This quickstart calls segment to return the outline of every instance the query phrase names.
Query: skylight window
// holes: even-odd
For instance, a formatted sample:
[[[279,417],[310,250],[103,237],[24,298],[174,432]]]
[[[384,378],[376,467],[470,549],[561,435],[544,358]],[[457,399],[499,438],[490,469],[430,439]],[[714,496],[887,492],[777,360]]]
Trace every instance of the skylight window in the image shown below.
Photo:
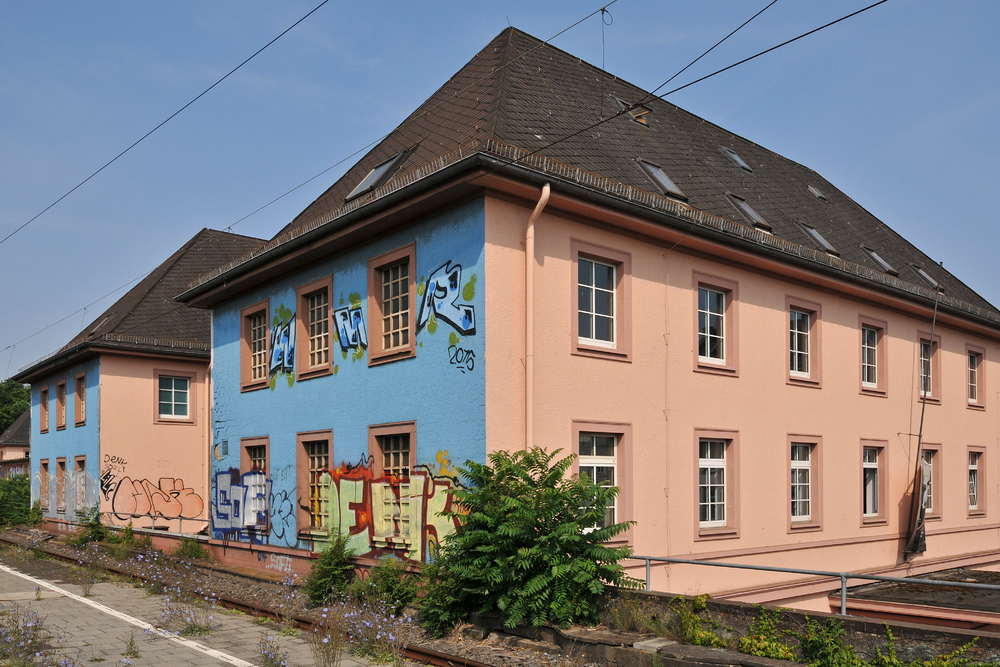
[[[800,223],[801,226],[807,234],[829,254],[839,256],[839,252],[824,238],[818,230],[810,226]]]
[[[871,257],[886,273],[894,276],[898,275],[897,270],[873,250],[865,246],[861,246],[864,251],[868,253]]]
[[[639,164],[651,179],[662,189],[664,193],[675,197],[687,199],[684,194],[669,177],[662,168],[656,165],[642,160],[638,160]]]
[[[814,186],[810,185],[808,189],[813,195],[820,199],[824,200],[828,199],[827,198],[824,193]]]
[[[911,266],[932,288],[937,289],[939,288],[939,282],[932,277],[922,268],[918,265],[912,263]]]
[[[746,171],[752,173],[753,169],[733,150],[727,147],[720,147],[720,150],[730,158],[737,166]]]
[[[372,169],[369,173],[346,197],[344,201],[348,201],[380,186],[387,181],[401,161],[401,159],[405,154],[405,152],[401,152]]]
[[[772,233],[771,226],[743,199],[734,195],[730,195],[731,200],[744,216],[752,223],[754,227],[762,230],[768,233]]]
[[[645,126],[648,126],[648,120],[646,116],[651,113],[651,109],[640,104],[632,105],[620,98],[613,97],[620,108],[627,111],[633,121]]]

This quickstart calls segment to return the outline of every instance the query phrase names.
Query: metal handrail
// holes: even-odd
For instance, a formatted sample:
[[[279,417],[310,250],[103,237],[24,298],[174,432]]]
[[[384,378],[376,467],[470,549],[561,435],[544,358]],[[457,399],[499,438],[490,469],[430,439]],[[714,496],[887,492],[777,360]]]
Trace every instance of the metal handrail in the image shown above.
[[[928,579],[893,577],[888,576],[792,568],[695,560],[675,558],[639,556],[632,555],[625,558],[645,561],[646,574],[645,590],[650,592],[651,562],[660,562],[710,566],[820,576],[840,579],[840,615],[846,616],[847,586],[848,579],[943,586],[1000,591],[1000,585]]]

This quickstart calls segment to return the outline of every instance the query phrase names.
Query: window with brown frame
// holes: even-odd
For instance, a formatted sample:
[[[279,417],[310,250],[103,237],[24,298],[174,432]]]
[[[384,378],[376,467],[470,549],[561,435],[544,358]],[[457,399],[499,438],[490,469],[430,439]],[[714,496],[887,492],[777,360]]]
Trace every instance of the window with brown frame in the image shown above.
[[[887,381],[888,375],[886,345],[887,347],[887,322],[865,316],[859,316],[860,346],[860,393],[883,397],[887,395]]]
[[[86,374],[78,374],[75,379],[74,395],[75,407],[75,426],[81,426],[85,424],[86,420]]]
[[[328,522],[330,514],[330,486],[332,482],[330,464],[332,449],[332,430],[301,433],[297,434],[297,476],[296,483],[301,496],[305,489],[305,496],[299,506],[297,522],[300,531],[328,531],[330,527]]]
[[[57,383],[57,394],[56,401],[57,405],[56,426],[57,430],[61,430],[66,428],[66,402],[67,398],[66,393],[66,383],[64,380]]]
[[[986,514],[986,500],[985,496],[987,487],[986,483],[985,448],[981,447],[969,447],[967,452],[968,458],[968,513],[970,517],[978,517]]]
[[[244,512],[246,525],[266,530],[269,524],[269,437],[254,437],[241,439],[241,469],[243,473],[243,483],[247,488]]]
[[[368,305],[369,309],[369,364],[372,365],[415,356],[416,287],[415,276],[415,243],[409,245],[371,259],[368,263],[369,281]]]
[[[414,422],[401,423],[369,427],[369,452],[379,481],[373,484],[372,507],[374,523],[374,534],[377,541],[391,542],[396,539],[407,543],[411,538],[412,519],[411,514],[410,479],[416,446],[416,428]]]
[[[50,406],[49,389],[46,387],[39,390],[39,433],[47,433],[49,429],[49,414]]]
[[[967,404],[969,408],[981,410],[985,408],[985,394],[983,388],[984,372],[983,367],[985,356],[985,349],[976,346],[966,345],[967,367],[966,379],[967,389]]]
[[[631,361],[631,254],[576,239],[571,239],[571,254],[573,265],[571,342],[571,353],[576,355],[607,358],[622,361]]]
[[[821,386],[821,364],[822,360],[821,347],[821,304],[792,297],[786,297],[786,307],[788,322],[786,343],[788,351],[787,378],[788,383],[804,386],[817,387]]]
[[[268,301],[265,300],[241,310],[241,391],[248,391],[267,387],[269,383],[268,364],[269,348]]]
[[[57,459],[57,469],[56,474],[57,480],[57,511],[61,512],[65,512],[66,508],[65,490],[66,480],[66,459],[61,457]]]
[[[918,343],[919,399],[931,403],[940,403],[941,399],[940,349],[941,341],[940,336],[933,336],[933,342],[929,333],[918,332]]]
[[[818,530],[822,527],[822,465],[821,446],[822,440],[819,436],[797,435],[789,435],[788,440],[789,466],[789,531]]]
[[[297,319],[296,370],[296,380],[304,380],[332,372],[331,328],[332,312],[330,301],[332,292],[330,277],[301,286],[297,290],[298,315]]]
[[[78,456],[75,460],[74,478],[75,490],[75,509],[77,513],[86,513],[88,508],[87,505],[87,481],[86,456]]]
[[[47,511],[49,506],[49,459],[42,459],[40,462],[40,476],[39,499],[41,507],[44,511]]]
[[[738,306],[739,302],[738,285],[735,281],[694,271],[692,278],[694,297],[694,371],[736,376],[738,372]]]
[[[861,525],[883,525],[887,523],[888,511],[888,503],[887,490],[888,483],[887,456],[887,442],[879,441],[861,440]]]
[[[695,487],[697,491],[696,539],[710,539],[739,537],[739,462],[738,433],[730,431],[719,431],[697,430],[695,434],[696,455],[695,460]]]

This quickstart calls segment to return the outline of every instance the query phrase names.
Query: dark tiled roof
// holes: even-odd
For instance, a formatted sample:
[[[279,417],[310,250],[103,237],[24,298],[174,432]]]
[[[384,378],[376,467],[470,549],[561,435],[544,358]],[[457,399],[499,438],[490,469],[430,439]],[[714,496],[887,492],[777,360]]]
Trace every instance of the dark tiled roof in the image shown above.
[[[501,33],[398,127],[276,236],[333,218],[344,205],[346,196],[374,167],[402,151],[410,151],[392,178],[401,178],[468,141],[492,138],[638,189],[659,194],[660,190],[637,163],[638,158],[659,165],[682,191],[691,207],[735,222],[749,224],[729,195],[741,197],[768,223],[776,236],[809,249],[824,251],[798,223],[813,227],[837,250],[841,259],[882,274],[883,269],[861,246],[871,248],[896,269],[900,280],[928,289],[912,264],[938,278],[948,297],[988,312],[994,321],[1000,312],[975,292],[815,172],[663,100],[647,98],[647,92],[511,27]],[[620,111],[614,97],[651,108],[645,127],[624,114],[583,133],[578,131]],[[739,167],[721,150],[731,148],[753,169],[751,173]],[[821,199],[809,190],[810,185],[824,194]]]
[[[30,408],[22,413],[0,436],[0,447],[7,446],[28,446],[30,443]]]
[[[264,240],[215,230],[203,229],[99,316],[87,327],[56,353],[22,370],[17,377],[29,376],[36,369],[58,357],[87,344],[141,351],[156,351],[183,350],[207,356],[211,341],[210,332],[211,314],[204,310],[189,308],[173,300],[192,280],[212,269],[261,246]]]

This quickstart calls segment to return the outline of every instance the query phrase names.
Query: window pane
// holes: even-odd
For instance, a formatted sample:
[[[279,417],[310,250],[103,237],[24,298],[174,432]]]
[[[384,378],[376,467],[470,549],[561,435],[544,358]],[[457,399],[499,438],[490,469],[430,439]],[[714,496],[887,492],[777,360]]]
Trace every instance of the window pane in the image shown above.
[[[579,276],[579,285],[594,286],[594,281],[593,277],[594,269],[594,263],[590,261],[580,258],[578,268]]]
[[[614,276],[615,271],[613,267],[598,263],[594,263],[594,283],[595,287],[605,290],[613,290],[615,281]]]
[[[595,328],[593,339],[597,340],[608,341],[614,341],[613,330],[613,326],[614,320],[610,318],[601,316],[595,316],[594,320]]]
[[[614,294],[610,292],[599,291],[595,291],[594,296],[594,312],[601,315],[610,316],[614,315]]]

